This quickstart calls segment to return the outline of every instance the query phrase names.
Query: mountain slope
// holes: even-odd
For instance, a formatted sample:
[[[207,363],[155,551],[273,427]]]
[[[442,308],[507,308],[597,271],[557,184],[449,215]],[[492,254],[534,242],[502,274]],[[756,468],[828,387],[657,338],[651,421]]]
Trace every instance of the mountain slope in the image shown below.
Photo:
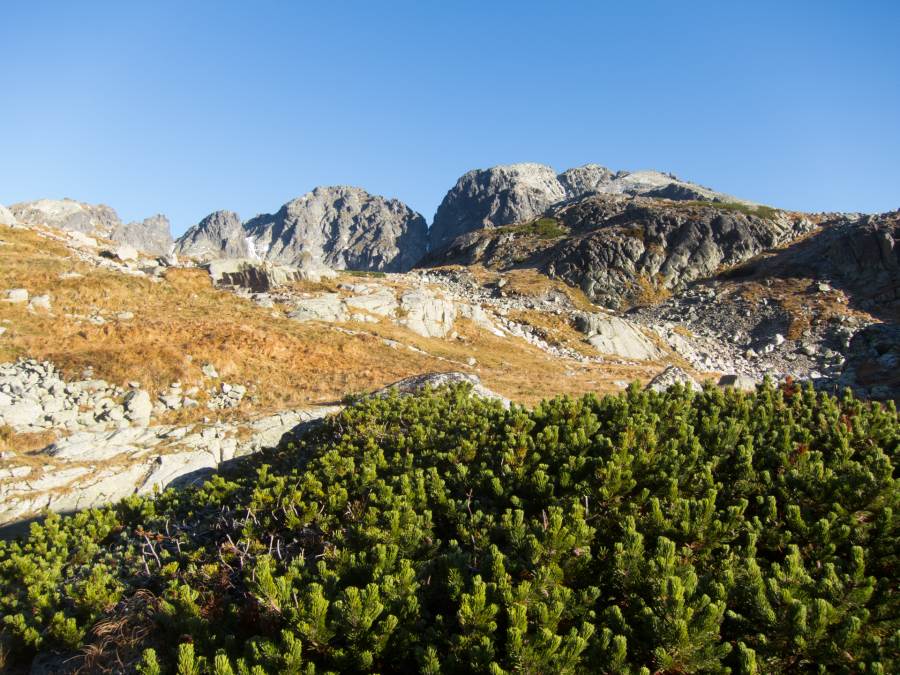
[[[482,264],[495,269],[536,268],[584,290],[594,301],[611,308],[623,308],[646,301],[656,294],[670,292],[689,282],[712,275],[720,268],[734,265],[775,246],[789,242],[815,227],[812,220],[802,215],[730,203],[706,201],[685,201],[596,193],[546,209],[543,218],[510,226],[479,229],[457,238],[445,248],[430,255],[422,264]]]

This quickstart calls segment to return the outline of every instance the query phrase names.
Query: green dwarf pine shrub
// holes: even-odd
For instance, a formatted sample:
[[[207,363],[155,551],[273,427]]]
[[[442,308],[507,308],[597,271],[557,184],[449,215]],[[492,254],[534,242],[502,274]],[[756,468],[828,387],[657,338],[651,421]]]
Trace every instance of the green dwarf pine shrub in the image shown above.
[[[552,399],[529,410],[472,397],[465,385],[406,397],[360,399],[303,440],[259,455],[200,486],[66,517],[50,516],[21,541],[0,543],[0,644],[10,663],[25,664],[37,652],[76,653],[88,644],[93,666],[144,673],[243,675],[330,672],[431,673],[888,673],[900,670],[898,493],[895,475],[900,428],[895,407],[766,385],[753,394],[708,389],[697,395],[680,386],[659,394],[630,389],[618,396]],[[118,627],[117,640],[102,642],[111,625]]]

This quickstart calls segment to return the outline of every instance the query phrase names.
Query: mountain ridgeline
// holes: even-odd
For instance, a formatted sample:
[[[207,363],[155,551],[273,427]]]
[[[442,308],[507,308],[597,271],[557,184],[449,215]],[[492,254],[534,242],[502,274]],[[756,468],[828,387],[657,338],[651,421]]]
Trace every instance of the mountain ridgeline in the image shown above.
[[[476,230],[506,226],[537,218],[552,207],[593,194],[620,195],[643,195],[679,199],[727,201],[733,198],[655,171],[615,173],[594,163],[558,174],[550,167],[532,162],[471,171],[462,176],[441,202],[430,229],[423,217],[398,200],[371,194],[359,188],[343,186],[320,187],[283,205],[275,214],[261,214],[242,223],[238,215],[229,211],[215,211],[189,230],[176,242],[177,253],[207,259],[226,257],[257,258],[285,264],[296,264],[307,254],[336,269],[394,272],[408,271],[429,254],[445,250],[458,237]]]
[[[537,163],[520,163],[470,171],[461,176],[440,203],[430,228],[424,217],[399,200],[376,195],[354,186],[319,187],[284,204],[279,210],[243,220],[236,212],[222,210],[211,213],[174,242],[164,215],[124,225],[112,208],[66,200],[46,200],[12,205],[10,216],[26,224],[45,224],[87,234],[96,234],[157,254],[173,253],[206,261],[224,258],[241,258],[302,267],[311,260],[337,270],[406,272],[414,268],[477,264],[498,271],[529,268],[581,288],[593,302],[618,311],[653,304],[688,287],[808,236],[867,240],[865,250],[872,254],[881,293],[877,301],[898,304],[896,214],[867,217],[842,214],[823,215],[789,212],[749,202],[658,171],[616,172],[594,163],[560,172]],[[818,265],[815,277],[826,280],[841,273],[830,266],[828,255]],[[856,260],[856,266],[869,269],[866,260]]]

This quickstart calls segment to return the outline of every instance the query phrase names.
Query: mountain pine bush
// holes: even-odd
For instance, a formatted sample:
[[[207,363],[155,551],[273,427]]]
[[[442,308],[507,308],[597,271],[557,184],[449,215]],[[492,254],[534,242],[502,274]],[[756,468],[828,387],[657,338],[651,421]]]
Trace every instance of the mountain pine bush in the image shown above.
[[[752,394],[708,389],[698,395],[677,386],[662,394],[630,389],[618,396],[551,399],[530,410],[474,398],[466,386],[358,401],[303,440],[255,457],[200,486],[66,517],[50,516],[22,541],[0,543],[0,606],[3,648],[10,664],[25,663],[36,653],[81,654],[73,661],[87,671],[238,674],[335,672],[428,673],[892,673],[900,668],[898,492],[894,474],[900,433],[896,409],[845,397],[840,400],[806,389],[765,386]]]

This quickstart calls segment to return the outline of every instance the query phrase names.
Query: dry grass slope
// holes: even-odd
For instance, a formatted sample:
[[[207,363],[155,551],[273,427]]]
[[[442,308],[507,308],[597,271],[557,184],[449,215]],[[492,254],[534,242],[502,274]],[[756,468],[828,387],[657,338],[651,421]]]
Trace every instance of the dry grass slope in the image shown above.
[[[582,365],[553,358],[522,341],[496,337],[460,322],[461,340],[424,339],[385,320],[378,324],[344,324],[353,334],[332,325],[296,322],[286,318],[283,312],[264,309],[229,292],[213,288],[206,272],[194,269],[171,269],[162,282],[99,269],[73,259],[67,247],[31,231],[0,228],[0,289],[24,287],[33,295],[48,293],[52,296],[52,313],[31,313],[25,306],[0,303],[0,320],[7,331],[0,339],[0,363],[26,356],[53,361],[69,377],[80,377],[84,368],[93,367],[94,376],[119,384],[135,381],[154,393],[178,380],[186,386],[203,383],[201,366],[212,362],[223,380],[248,386],[248,395],[239,414],[252,409],[260,412],[336,401],[349,393],[368,391],[416,373],[465,369],[468,357],[478,360],[476,371],[487,385],[519,402],[531,403],[549,395],[614,389],[614,380],[649,379],[653,367],[619,367],[595,364]],[[560,287],[580,305],[590,305],[581,294],[536,273],[510,275],[510,291],[534,293]],[[211,413],[203,407],[173,414],[171,421],[187,422]],[[108,321],[98,326],[85,319],[100,312]],[[127,311],[135,315],[130,321],[117,321],[115,314]],[[80,272],[81,278],[60,280],[61,272]],[[423,351],[393,347],[385,340],[394,340]]]

